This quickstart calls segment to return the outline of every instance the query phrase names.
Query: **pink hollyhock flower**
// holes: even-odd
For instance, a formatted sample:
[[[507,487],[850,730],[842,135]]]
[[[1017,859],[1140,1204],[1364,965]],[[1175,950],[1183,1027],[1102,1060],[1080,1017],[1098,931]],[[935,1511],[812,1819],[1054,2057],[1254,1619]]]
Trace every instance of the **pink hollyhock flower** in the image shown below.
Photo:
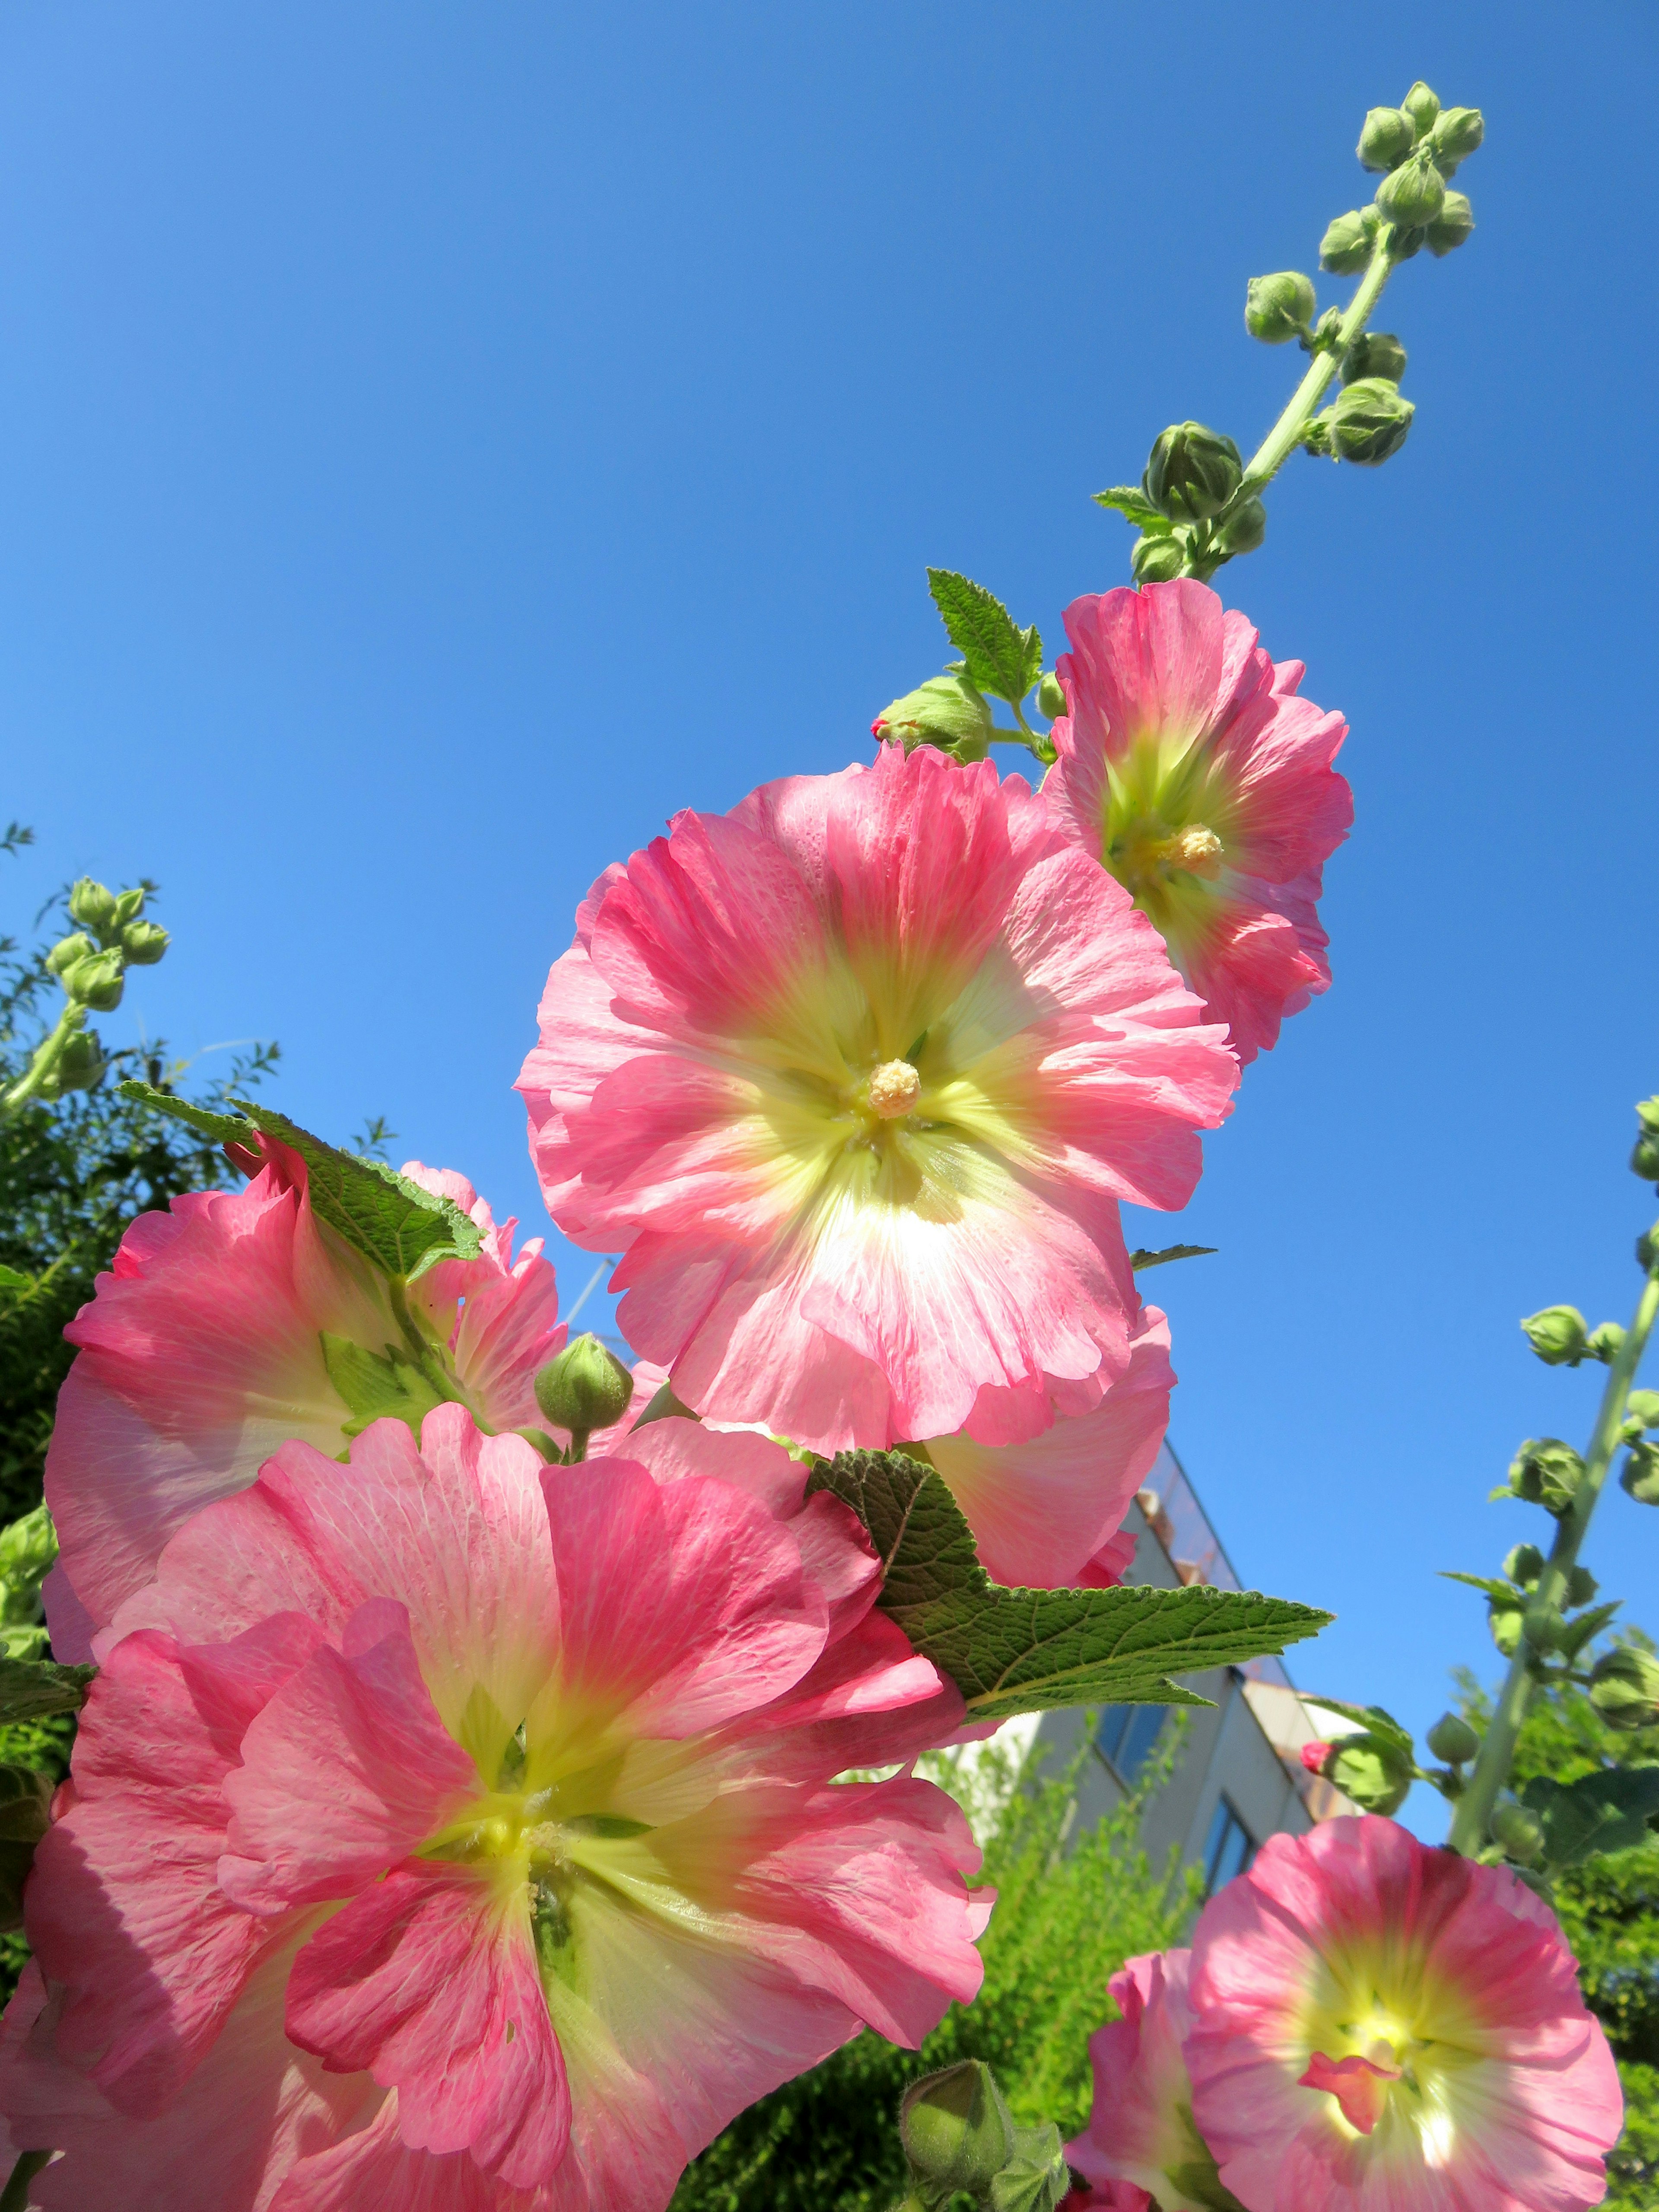
[[[973,1431],[984,1443],[1012,1442],[1047,1425],[1048,1385],[1123,1374],[1138,1306],[1117,1218],[1117,1200],[1179,1206],[1200,1171],[1199,1135],[1225,1114],[1237,1066],[1125,893],[1067,844],[1021,780],[890,746],[872,766],[764,786],[728,816],[680,815],[668,836],[602,878],[579,915],[576,943],[553,967],[540,1009],[541,1038],[520,1075],[544,1194],[562,1229],[591,1249],[623,1250],[621,1326],[644,1357],[667,1364],[681,1400],[714,1418],[753,1422],[820,1450]]]
[[[1247,1871],[1207,1905],[1194,1934],[1190,1983],[1194,2025],[1185,2043],[1196,2118],[1228,2187],[1254,2212],[1569,2212],[1602,2202],[1605,2154],[1619,2138],[1622,2116],[1618,2076],[1605,2037],[1579,1995],[1574,1959],[1549,1908],[1511,1873],[1425,1845],[1389,1820],[1367,1816],[1333,1820],[1301,1836],[1271,1838]]]
[[[92,1688],[60,1814],[38,1852],[25,1908],[37,1966],[6,2015],[0,2106],[18,2143],[63,2150],[33,2186],[52,2212],[333,2212],[379,2204],[449,2212],[659,2212],[687,2160],[745,2105],[869,2026],[912,2046],[981,1979],[975,1944],[990,1903],[964,1886],[979,1855],[951,1801],[908,1774],[875,1785],[833,1783],[846,1766],[904,1761],[960,1723],[962,1701],[873,1604],[880,1571],[856,1520],[827,1496],[778,1518],[759,1495],[688,1471],[662,1482],[635,1462],[549,1468],[522,1438],[482,1437],[460,1406],[429,1413],[419,1444],[400,1421],[374,1423],[343,1465],[307,1443],[288,1443],[249,1488],[205,1507],[170,1542]],[[743,1476],[768,1443],[665,1422]]]
[[[337,1456],[362,1425],[342,1389],[341,1346],[401,1360],[415,1419],[442,1394],[463,1401],[492,1430],[544,1425],[533,1394],[534,1372],[563,1346],[554,1272],[534,1239],[513,1260],[514,1221],[499,1226],[465,1178],[411,1162],[401,1171],[425,1188],[453,1200],[484,1233],[483,1254],[472,1262],[440,1261],[407,1287],[407,1324],[393,1311],[385,1279],[313,1214],[303,1160],[288,1147],[264,1139],[263,1164],[245,1189],[185,1194],[133,1222],[94,1297],[64,1333],[80,1348],[60,1395],[45,1483],[62,1551],[45,1590],[53,1647],[59,1659],[85,1659],[125,1600],[150,1579],[165,1544],[198,1507],[252,1484],[263,1462],[292,1438]]]
[[[1176,964],[1213,1019],[1224,1021],[1242,1064],[1275,1043],[1282,1019],[1328,987],[1328,939],[1316,917],[1323,863],[1346,836],[1352,814],[1351,789],[1331,764],[1346,732],[1343,720],[1296,696],[1304,665],[1272,662],[1247,620],[1195,579],[1182,579],[1075,600],[1064,617],[1073,650],[1056,664],[1069,708],[1050,732],[1060,754],[1042,792],[1070,836],[1109,869],[1162,933]]]
[[[1066,2147],[1069,2163],[1103,2196],[1094,2201],[1133,2207],[1146,2200],[1127,2192],[1143,2191],[1167,2212],[1214,2212],[1218,2202],[1215,2164],[1194,2124],[1192,2092],[1183,2047],[1193,2026],[1188,1988],[1190,1953],[1179,1949],[1130,1960],[1108,1984],[1122,2017],[1101,2027],[1089,2042],[1095,2094],[1088,2129]]]

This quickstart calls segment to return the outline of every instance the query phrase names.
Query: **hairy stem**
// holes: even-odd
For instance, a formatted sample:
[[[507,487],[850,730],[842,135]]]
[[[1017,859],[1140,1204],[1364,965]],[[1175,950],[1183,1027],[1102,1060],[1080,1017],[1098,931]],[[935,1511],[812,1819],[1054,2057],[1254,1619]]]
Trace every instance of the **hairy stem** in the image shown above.
[[[85,1024],[86,1008],[75,1000],[67,1001],[53,1029],[37,1048],[26,1071],[13,1085],[0,1092],[0,1116],[14,1113],[41,1092],[53,1077],[70,1039],[81,1032]]]
[[[1569,1510],[1561,1518],[1533,1601],[1541,1607],[1562,1607],[1569,1579],[1620,1439],[1628,1394],[1659,1311],[1659,1259],[1647,1276],[1631,1328],[1610,1368],[1585,1462],[1585,1471]],[[1508,1779],[1518,1737],[1534,1689],[1534,1654],[1522,1632],[1464,1794],[1457,1802],[1448,1839],[1451,1847],[1470,1856],[1485,1845],[1498,1796]]]
[[[1392,267],[1390,251],[1395,232],[1389,225],[1380,227],[1367,270],[1345,314],[1334,344],[1315,353],[1308,368],[1283,412],[1245,469],[1243,483],[1227,513],[1256,495],[1273,477],[1300,441],[1346,352],[1361,334],[1378,301]]]

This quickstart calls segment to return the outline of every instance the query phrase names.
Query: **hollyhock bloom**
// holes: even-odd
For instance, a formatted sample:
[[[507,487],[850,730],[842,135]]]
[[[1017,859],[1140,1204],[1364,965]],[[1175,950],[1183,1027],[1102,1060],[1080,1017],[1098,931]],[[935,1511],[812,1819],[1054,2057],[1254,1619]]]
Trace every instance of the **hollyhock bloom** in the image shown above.
[[[1190,1985],[1194,2025],[1185,2043],[1196,2118],[1228,2187],[1255,2212],[1571,2212],[1602,2202],[1605,2154],[1619,2138],[1622,2114],[1618,2076],[1607,2041],[1580,1995],[1573,1958],[1548,1907],[1510,1872],[1426,1846],[1388,1819],[1366,1816],[1331,1820],[1301,1836],[1271,1838],[1246,1872],[1209,1902],[1194,1932]]]
[[[854,1517],[826,1496],[779,1518],[750,1487],[684,1470],[661,1481],[635,1460],[551,1468],[520,1437],[482,1437],[464,1407],[441,1405],[422,1428],[382,1419],[354,1441],[348,1466],[305,1443],[286,1444],[251,1487],[204,1508],[167,1547],[152,1582],[133,1597],[82,1717],[71,1781],[28,1884],[26,1919],[39,1970],[18,1990],[0,2051],[0,2106],[17,2142],[64,2150],[33,2187],[51,2212],[337,2212],[375,2203],[440,2212],[660,2212],[686,2160],[740,2109],[869,2025],[912,2046],[981,1979],[975,1942],[990,1906],[964,1884],[979,1856],[952,1802],[908,1773],[874,1785],[833,1783],[846,1766],[905,1761],[960,1723],[962,1701],[873,1604],[880,1571]],[[665,1422],[742,1476],[767,1442]]]
[[[1193,2026],[1188,1987],[1190,1953],[1179,1949],[1130,1960],[1108,1984],[1122,2017],[1099,2028],[1089,2043],[1095,2094],[1088,2129],[1066,2147],[1069,2162],[1100,2194],[1094,2203],[1134,2207],[1153,2197],[1164,2212],[1213,2212],[1218,2202],[1215,2164],[1193,2124],[1192,2089],[1182,2048]]]
[[[485,1232],[477,1260],[438,1262],[407,1287],[408,1328],[392,1310],[385,1279],[313,1212],[304,1160],[289,1147],[264,1138],[263,1164],[245,1189],[186,1194],[133,1221],[94,1295],[64,1333],[80,1349],[60,1394],[45,1486],[62,1550],[44,1592],[54,1650],[61,1660],[85,1660],[125,1600],[150,1579],[165,1544],[198,1507],[252,1483],[261,1464],[284,1443],[297,1438],[337,1456],[362,1424],[341,1389],[340,1343],[384,1358],[388,1352],[422,1358],[414,1419],[444,1389],[494,1430],[544,1424],[533,1395],[534,1373],[563,1346],[554,1272],[536,1238],[513,1259],[514,1221],[499,1225],[465,1178],[410,1162],[401,1172],[426,1189],[451,1199]]]
[[[1297,696],[1304,664],[1272,662],[1247,620],[1195,579],[1180,579],[1077,599],[1064,616],[1072,650],[1056,664],[1069,708],[1050,732],[1059,755],[1042,793],[1072,837],[1113,872],[1163,934],[1176,964],[1213,1019],[1224,1021],[1242,1064],[1276,1042],[1281,1020],[1328,986],[1328,939],[1316,917],[1322,866],[1352,823],[1352,793],[1331,764],[1346,732],[1342,718]]]
[[[590,1249],[622,1251],[620,1324],[643,1357],[666,1364],[681,1401],[716,1419],[757,1423],[819,1450],[949,1435],[963,1427],[991,1444],[1030,1437],[1052,1419],[1048,1384],[1110,1380],[1127,1370],[1138,1306],[1117,1218],[1118,1200],[1176,1207],[1188,1198],[1200,1167],[1199,1132],[1224,1116],[1237,1070],[1126,894],[1066,842],[1021,780],[888,746],[872,766],[764,786],[728,816],[680,815],[668,836],[602,878],[579,915],[576,943],[553,967],[540,1010],[541,1038],[520,1075],[544,1194],[560,1227]]]

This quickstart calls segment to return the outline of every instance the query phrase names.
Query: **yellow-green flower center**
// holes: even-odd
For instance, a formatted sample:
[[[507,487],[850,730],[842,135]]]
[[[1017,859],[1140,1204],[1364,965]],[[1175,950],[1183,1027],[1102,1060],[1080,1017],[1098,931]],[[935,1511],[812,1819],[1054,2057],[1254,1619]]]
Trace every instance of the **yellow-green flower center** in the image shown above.
[[[1202,743],[1146,734],[1109,763],[1101,825],[1101,860],[1172,945],[1190,939],[1206,926],[1232,836],[1232,803],[1226,781],[1212,763]]]
[[[1455,2107],[1461,2079],[1483,2061],[1479,2029],[1466,2003],[1419,1959],[1406,1957],[1369,1966],[1364,1960],[1327,1960],[1323,1984],[1303,2016],[1299,2041],[1310,2056],[1338,2066],[1346,2059],[1368,2060],[1349,2083],[1311,2082],[1330,2096],[1332,2115],[1346,2136],[1368,2136],[1380,2146],[1404,2133],[1417,2137],[1420,2155],[1430,2166],[1442,2166],[1451,2154],[1456,2130]]]

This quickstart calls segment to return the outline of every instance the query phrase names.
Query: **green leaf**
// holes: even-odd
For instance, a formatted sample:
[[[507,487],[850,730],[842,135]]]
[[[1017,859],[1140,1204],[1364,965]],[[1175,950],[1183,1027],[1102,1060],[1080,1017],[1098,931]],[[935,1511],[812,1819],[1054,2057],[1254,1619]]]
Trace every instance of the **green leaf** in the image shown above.
[[[928,568],[930,591],[951,641],[964,657],[968,676],[978,689],[1018,706],[1042,673],[1042,641],[1036,626],[1022,630],[1014,623],[1005,606],[987,590],[957,573]]]
[[[0,1930],[10,1931],[22,1925],[22,1887],[31,1867],[34,1848],[48,1829],[54,1784],[49,1776],[26,1768],[0,1765]]]
[[[50,1661],[31,1661],[0,1656],[0,1725],[78,1711],[98,1669],[89,1665],[64,1666]]]
[[[1480,1591],[1494,1601],[1513,1607],[1523,1607],[1526,1602],[1525,1595],[1507,1581],[1498,1578],[1483,1577],[1454,1571],[1441,1571],[1441,1578],[1449,1579]]]
[[[1129,1255],[1132,1271],[1138,1272],[1189,1257],[1212,1255],[1219,1249],[1186,1244],[1177,1244],[1160,1249],[1137,1248]]]
[[[808,1493],[826,1489],[853,1508],[869,1534],[885,1569],[880,1603],[921,1651],[961,1688],[970,1719],[998,1719],[1032,1711],[1102,1703],[1206,1704],[1210,1701],[1176,1686],[1170,1677],[1275,1653],[1329,1623],[1329,1613],[1252,1592],[1224,1592],[1206,1587],[1027,1589],[994,1586],[980,1564],[968,1522],[939,1474],[900,1453],[843,1452],[809,1478]]]
[[[1568,1633],[1560,1648],[1565,1658],[1574,1659],[1593,1638],[1608,1626],[1614,1616],[1622,1607],[1623,1601],[1613,1601],[1594,1607],[1568,1624]]]
[[[34,1279],[27,1274],[3,1264],[0,1264],[0,1292],[13,1294],[26,1291],[33,1288]]]
[[[1367,1734],[1388,1743],[1414,1761],[1414,1741],[1410,1732],[1383,1708],[1376,1705],[1359,1705],[1338,1699],[1310,1694],[1304,1697],[1304,1703],[1318,1710],[1329,1711],[1359,1723]],[[1351,1740],[1345,1738],[1340,1741],[1346,1744]]]
[[[1659,1765],[1598,1769],[1565,1786],[1542,1776],[1530,1780],[1521,1793],[1522,1802],[1540,1816],[1545,1832],[1545,1856],[1553,1867],[1577,1865],[1596,1855],[1625,1850],[1649,1840],[1649,1821],[1659,1816]]]
[[[388,1275],[413,1280],[440,1261],[476,1259],[482,1249],[481,1232],[451,1200],[428,1193],[382,1163],[334,1148],[269,1108],[232,1098],[240,1117],[216,1113],[142,1083],[129,1081],[120,1085],[120,1093],[188,1125],[217,1142],[257,1152],[257,1135],[264,1134],[292,1148],[306,1162],[311,1204],[318,1217]]]
[[[1139,487],[1118,486],[1091,495],[1093,501],[1105,508],[1120,512],[1133,524],[1152,531],[1156,534],[1167,534],[1170,526],[1169,521],[1148,499]]]

